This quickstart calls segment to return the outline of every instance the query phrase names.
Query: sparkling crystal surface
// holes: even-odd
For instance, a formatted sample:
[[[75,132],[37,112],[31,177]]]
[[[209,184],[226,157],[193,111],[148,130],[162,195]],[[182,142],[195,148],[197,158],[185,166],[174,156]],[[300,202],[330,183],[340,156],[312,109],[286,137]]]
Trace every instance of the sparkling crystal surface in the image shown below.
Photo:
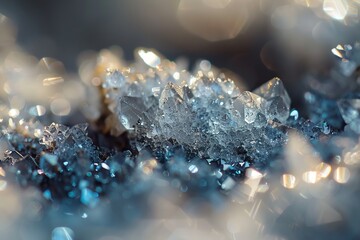
[[[108,71],[103,86],[109,103],[108,108],[114,114],[111,118],[116,118],[121,124],[123,129],[129,131],[138,149],[150,148],[161,159],[168,159],[168,154],[172,154],[170,149],[181,147],[185,153],[185,158],[198,157],[209,162],[218,162],[222,165],[230,163],[230,168],[223,167],[237,176],[243,175],[246,168],[252,164],[263,165],[267,160],[262,157],[270,157],[270,153],[281,147],[281,141],[276,142],[271,139],[276,136],[285,141],[286,137],[283,131],[270,125],[268,121],[276,120],[285,123],[289,115],[290,99],[280,79],[276,78],[263,85],[254,92],[242,91],[229,79],[218,73],[216,69],[212,70],[210,65],[205,69],[200,63],[199,72],[192,73],[171,64],[153,51],[147,50],[136,50],[139,55],[137,66],[124,82],[124,75],[119,73],[126,71],[121,69]],[[143,64],[149,65],[144,61],[148,58],[156,60],[156,68],[139,78],[136,71],[143,72]],[[122,82],[121,87],[107,84],[110,78],[112,82]],[[164,147],[164,142],[169,143],[168,147]],[[253,149],[258,147],[259,151],[254,152]],[[273,135],[265,135],[271,131]],[[135,76],[135,82],[131,76]]]
[[[120,235],[124,239],[179,239],[187,232],[197,239],[255,239],[290,238],[295,234],[304,238],[317,237],[337,226],[334,237],[348,236],[347,230],[358,237],[358,225],[349,220],[356,218],[356,201],[349,201],[358,195],[357,166],[360,162],[358,84],[356,80],[357,48],[349,45],[340,45],[332,51],[343,63],[335,66],[329,81],[315,77],[305,83],[310,85],[304,98],[314,111],[308,112],[313,121],[302,118],[301,110],[291,108],[291,101],[282,81],[275,78],[251,92],[239,83],[235,83],[208,61],[201,59],[191,72],[179,61],[170,61],[153,49],[136,49],[134,62],[127,63],[105,50],[98,54],[95,62],[81,68],[94,70],[89,74],[80,73],[87,96],[80,108],[89,123],[75,124],[81,120],[73,118],[74,103],[67,114],[52,108],[50,104],[33,102],[27,105],[12,96],[9,104],[0,108],[4,110],[0,124],[0,196],[4,203],[0,208],[3,214],[0,220],[13,221],[13,225],[37,239],[118,239]],[[227,7],[226,0],[217,6],[213,0],[206,2],[217,8]],[[65,96],[56,95],[55,99],[70,101]],[[54,85],[64,84],[53,80]]]
[[[266,113],[268,116],[268,118],[275,119],[279,120],[281,122],[285,122],[289,116],[291,100],[282,82],[279,78],[274,78],[268,82],[258,88],[254,90],[254,93],[262,97],[266,100]]]

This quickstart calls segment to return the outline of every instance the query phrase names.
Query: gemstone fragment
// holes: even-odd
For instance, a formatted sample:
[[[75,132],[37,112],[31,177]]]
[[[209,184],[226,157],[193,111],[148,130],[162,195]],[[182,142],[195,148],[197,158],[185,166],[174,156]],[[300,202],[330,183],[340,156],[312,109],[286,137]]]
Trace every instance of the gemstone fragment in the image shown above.
[[[266,113],[268,118],[273,119],[277,119],[281,122],[285,122],[289,116],[291,100],[282,82],[279,78],[273,78],[273,79],[262,85],[258,88],[254,90],[254,93],[262,97],[266,100]]]

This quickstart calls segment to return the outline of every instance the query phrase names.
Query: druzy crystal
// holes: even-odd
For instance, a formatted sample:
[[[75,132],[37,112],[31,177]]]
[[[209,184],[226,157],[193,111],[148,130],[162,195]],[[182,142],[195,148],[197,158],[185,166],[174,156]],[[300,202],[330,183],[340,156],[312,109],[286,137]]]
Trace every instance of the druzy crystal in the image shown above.
[[[82,69],[93,69],[90,74],[81,73],[83,93],[87,94],[79,108],[88,123],[75,124],[66,111],[76,108],[58,107],[34,102],[21,108],[3,106],[6,112],[1,121],[0,154],[0,192],[7,188],[8,183],[16,183],[25,190],[38,191],[39,199],[25,195],[37,204],[33,211],[26,214],[43,218],[52,239],[74,238],[99,239],[104,236],[94,230],[89,233],[80,233],[76,229],[88,224],[92,227],[106,223],[109,228],[127,232],[125,239],[135,239],[152,234],[152,239],[171,239],[181,236],[180,226],[200,237],[206,236],[208,229],[216,227],[216,236],[224,239],[243,236],[243,225],[258,233],[260,239],[264,236],[291,236],[289,224],[298,224],[308,218],[314,233],[328,223],[341,225],[346,217],[352,215],[346,209],[323,202],[322,196],[331,195],[339,206],[342,200],[336,191],[343,191],[344,196],[351,194],[346,190],[334,188],[333,184],[350,184],[354,173],[347,165],[359,164],[359,107],[358,82],[353,82],[358,59],[352,53],[356,48],[337,46],[337,57],[346,56],[352,63],[348,65],[344,63],[334,69],[347,81],[341,81],[333,76],[332,81],[324,83],[322,79],[313,77],[307,80],[309,88],[305,96],[310,109],[310,116],[313,121],[302,118],[298,110],[291,108],[291,101],[283,83],[279,78],[274,78],[252,91],[233,81],[207,61],[203,60],[190,72],[181,61],[173,62],[151,49],[139,49],[135,51],[135,60],[132,64],[112,56],[110,65],[104,64],[105,56],[83,63]],[[132,232],[124,231],[128,226],[143,224],[144,228],[136,232],[136,237],[131,236]],[[170,227],[161,219],[168,219],[169,215],[177,217]],[[192,216],[201,212],[210,212],[203,219],[197,219]],[[326,219],[317,218],[318,211],[327,211]],[[141,220],[149,215],[156,218],[141,224]],[[46,221],[60,215],[58,222]],[[63,124],[57,117],[64,117],[68,124]],[[343,120],[347,126],[341,131]],[[194,228],[201,221],[204,226]],[[85,222],[72,221],[75,217]],[[251,233],[246,238],[254,238]]]
[[[253,164],[260,166],[266,165],[271,156],[282,147],[286,137],[281,126],[288,119],[290,110],[290,99],[280,79],[274,78],[253,92],[240,90],[233,82],[216,69],[208,68],[192,73],[165,59],[150,50],[137,50],[138,61],[132,66],[122,66],[118,69],[109,70],[102,85],[107,101],[111,119],[118,124],[110,127],[116,127],[116,131],[129,131],[129,137],[134,140],[137,150],[150,149],[160,159],[167,159],[172,149],[181,148],[185,153],[185,160],[189,161],[194,157],[219,164],[223,170],[228,170],[236,176],[243,175],[246,168]],[[148,70],[143,72],[147,65]]]

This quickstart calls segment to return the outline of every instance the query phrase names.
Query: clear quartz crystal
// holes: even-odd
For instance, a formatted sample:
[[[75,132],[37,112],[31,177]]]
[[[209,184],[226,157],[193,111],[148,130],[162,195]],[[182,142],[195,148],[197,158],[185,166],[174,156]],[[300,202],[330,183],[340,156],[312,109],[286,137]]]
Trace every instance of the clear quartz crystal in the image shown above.
[[[125,96],[120,99],[120,104],[118,112],[119,112],[120,116],[120,121],[127,130],[133,130],[135,126],[142,117],[142,115],[146,109],[146,108],[143,103],[141,98],[135,97]]]
[[[264,99],[261,97],[253,93],[246,91],[242,93],[241,93],[238,98],[241,102],[240,107],[243,109],[238,109],[239,112],[243,112],[244,121],[249,124],[255,122],[257,118],[258,114],[261,114],[263,110],[264,106]]]
[[[279,78],[273,78],[273,79],[262,85],[258,88],[254,90],[254,93],[262,97],[266,100],[266,110],[267,118],[272,119],[277,119],[281,122],[285,122],[289,116],[291,100],[282,82]]]
[[[109,71],[105,79],[104,86],[106,88],[118,88],[122,87],[123,84],[125,80],[125,77],[119,71],[115,70],[113,71]]]
[[[200,62],[194,73],[189,72],[180,65],[163,58],[153,50],[139,49],[135,55],[136,62],[121,69],[110,71],[102,84],[109,110],[115,114],[107,119],[113,119],[109,124],[114,128],[114,119],[122,125],[120,129],[131,131],[138,140],[137,147],[141,149],[143,147],[157,148],[167,141],[178,144],[190,149],[200,157],[218,160],[226,156],[227,162],[243,164],[230,169],[243,168],[247,150],[252,153],[252,158],[259,159],[265,156],[270,156],[268,152],[275,151],[276,147],[281,145],[264,134],[270,120],[278,120],[284,124],[289,115],[290,105],[290,99],[281,81],[276,77],[253,92],[247,91],[240,91],[234,82],[205,60]],[[121,80],[121,87],[109,87],[109,74]],[[238,148],[245,148],[242,155],[238,153]],[[258,147],[258,151],[253,151],[253,146]],[[281,140],[283,135],[279,133]],[[244,171],[238,170],[239,174]],[[275,128],[274,133],[279,130]],[[121,76],[116,76],[121,72]]]

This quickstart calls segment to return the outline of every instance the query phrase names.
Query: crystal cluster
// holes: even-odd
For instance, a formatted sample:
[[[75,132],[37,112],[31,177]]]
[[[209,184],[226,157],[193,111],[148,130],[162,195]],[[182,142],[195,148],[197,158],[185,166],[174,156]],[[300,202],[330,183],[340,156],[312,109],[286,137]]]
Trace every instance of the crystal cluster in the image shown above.
[[[89,96],[74,100],[76,107],[57,103],[70,98],[65,98],[49,105],[32,100],[22,105],[15,100],[23,97],[20,93],[10,92],[10,102],[4,101],[2,108],[6,110],[1,119],[0,158],[0,196],[11,206],[22,206],[22,213],[10,207],[12,226],[21,226],[30,239],[116,239],[121,235],[126,239],[136,239],[148,237],[152,239],[177,239],[187,233],[197,239],[224,239],[244,237],[248,239],[307,237],[311,236],[324,237],[323,232],[337,226],[334,236],[339,238],[350,228],[349,238],[359,236],[356,224],[345,224],[357,217],[358,211],[349,211],[349,206],[356,207],[350,200],[358,196],[357,172],[359,163],[359,129],[360,109],[356,68],[359,62],[358,45],[333,48],[333,53],[343,60],[334,68],[330,80],[324,82],[314,77],[308,80],[310,89],[305,95],[310,107],[312,121],[301,118],[298,111],[291,108],[291,101],[281,80],[274,78],[253,91],[246,91],[239,81],[238,85],[204,59],[189,72],[184,61],[171,62],[153,50],[139,48],[135,53],[135,61],[129,64],[115,54],[116,51],[104,50],[97,55],[82,60],[79,70],[81,92]],[[74,117],[82,115],[74,110],[80,110],[88,124],[75,124]],[[0,233],[13,239],[22,239],[8,230],[0,228]],[[321,95],[322,101],[313,100]],[[343,131],[342,120],[347,124]]]
[[[66,127],[60,124],[52,124],[45,128],[41,138],[36,138],[24,137],[15,133],[9,133],[2,137],[2,146],[6,146],[7,150],[4,152],[1,165],[5,172],[12,173],[21,186],[39,186],[43,192],[44,197],[49,200],[54,200],[66,198],[73,199],[81,199],[81,202],[86,205],[93,205],[94,201],[98,199],[98,195],[104,191],[104,185],[110,182],[110,167],[103,161],[107,157],[106,152],[102,152],[93,145],[91,140],[87,137],[86,130],[86,125],[77,125],[71,128]],[[98,189],[94,189],[94,181],[97,181]]]
[[[244,179],[247,169],[254,168],[258,171],[265,171],[275,159],[284,159],[282,152],[290,131],[301,130],[315,145],[322,135],[330,134],[330,129],[326,129],[327,125],[315,124],[298,119],[296,109],[290,113],[290,99],[280,79],[275,78],[251,92],[242,90],[230,79],[207,61],[202,60],[192,73],[187,71],[180,62],[171,62],[152,50],[140,49],[136,51],[136,62],[128,65],[108,52],[106,57],[111,59],[112,69],[104,57],[97,59],[93,74],[87,80],[81,72],[87,93],[95,94],[98,104],[84,103],[83,112],[93,123],[93,129],[99,128],[126,144],[118,147],[115,143],[106,144],[106,137],[98,132],[93,132],[101,146],[96,146],[87,135],[87,125],[79,124],[70,128],[58,123],[43,126],[38,120],[52,118],[43,106],[24,108],[14,114],[11,109],[5,121],[2,140],[3,169],[13,174],[22,186],[36,185],[40,187],[45,198],[52,201],[65,199],[92,207],[96,206],[102,196],[106,196],[115,188],[122,186],[133,178],[139,178],[143,175],[158,176],[169,181],[174,188],[186,193],[204,196],[216,194],[217,189],[228,191],[232,189],[238,180]],[[90,62],[85,62],[81,69],[86,69]],[[39,114],[31,115],[34,111]]]
[[[117,130],[130,132],[130,136],[139,151],[148,148],[160,161],[165,161],[173,155],[172,150],[181,148],[188,162],[195,157],[211,163],[220,165],[221,170],[230,169],[236,175],[242,175],[247,167],[254,164],[260,167],[268,162],[281,147],[286,139],[286,135],[281,127],[288,120],[290,109],[290,99],[280,79],[274,78],[254,91],[242,91],[229,79],[217,69],[200,65],[195,72],[191,73],[150,50],[140,49],[137,53],[137,62],[132,66],[122,66],[118,69],[109,70],[102,84],[108,108],[111,113],[110,117],[118,123]]]
[[[336,59],[334,66],[327,74],[317,74],[309,75],[306,79],[309,91],[305,93],[305,100],[308,105],[309,113],[311,119],[313,122],[324,120],[336,128],[341,129],[344,120],[351,128],[359,133],[356,122],[358,118],[357,114],[358,110],[357,102],[360,96],[359,93],[359,77],[358,68],[360,65],[360,46],[358,42],[353,45],[347,44],[343,45],[339,45],[332,49],[332,52]]]

